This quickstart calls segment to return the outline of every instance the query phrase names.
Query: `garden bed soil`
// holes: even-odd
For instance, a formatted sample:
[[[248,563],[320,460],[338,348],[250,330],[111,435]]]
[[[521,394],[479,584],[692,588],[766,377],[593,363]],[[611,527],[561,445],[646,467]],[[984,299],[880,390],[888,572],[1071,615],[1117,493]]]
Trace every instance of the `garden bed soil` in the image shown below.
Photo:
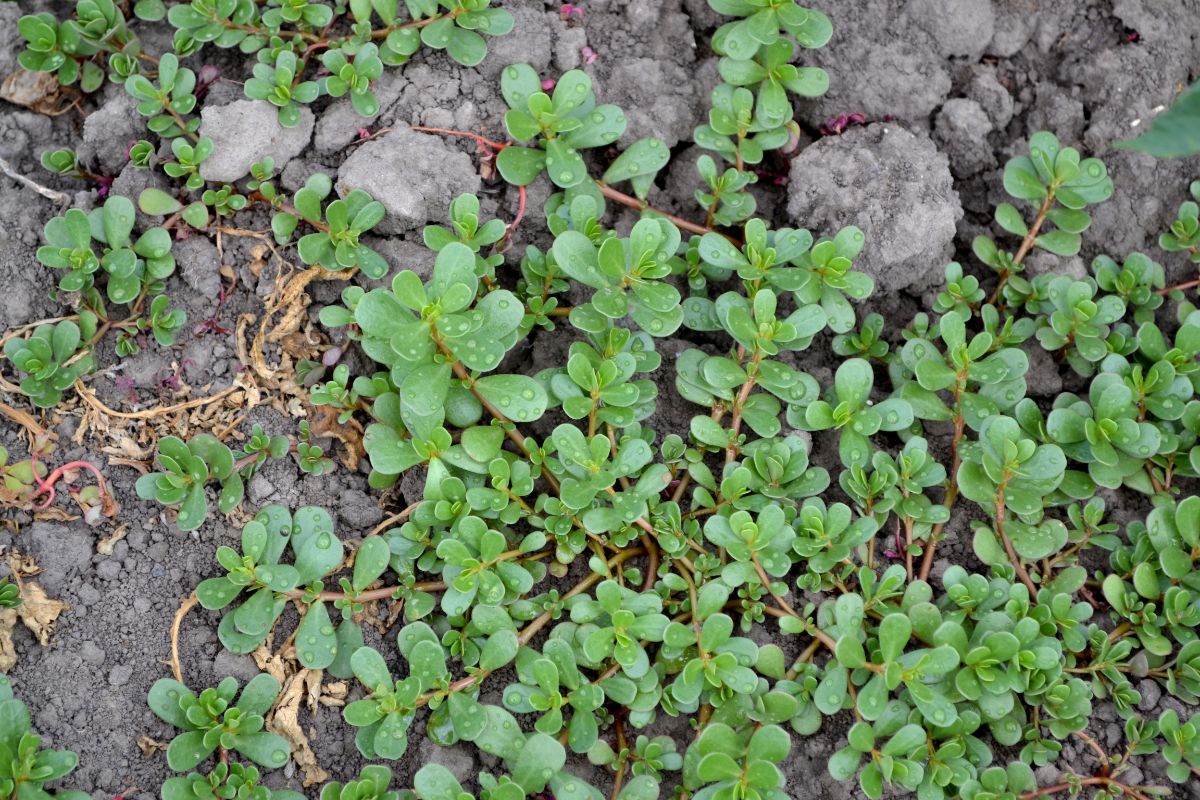
[[[829,70],[832,86],[826,98],[797,104],[806,137],[793,161],[772,160],[754,191],[760,214],[773,224],[807,227],[819,236],[856,223],[868,236],[860,263],[877,281],[876,293],[859,311],[884,313],[891,336],[930,302],[947,260],[971,264],[970,245],[1003,197],[999,167],[1041,128],[1107,162],[1116,187],[1112,199],[1097,207],[1080,258],[1030,257],[1029,271],[1082,274],[1093,256],[1145,250],[1166,265],[1168,285],[1188,278],[1194,268],[1157,250],[1155,243],[1200,171],[1197,160],[1161,161],[1112,147],[1112,141],[1134,135],[1195,76],[1200,60],[1200,14],[1193,0],[814,0],[834,21],[830,46],[802,58]],[[346,100],[319,100],[313,117],[286,141],[255,135],[262,114],[224,107],[239,101],[250,59],[208,48],[203,56],[222,73],[204,100],[206,133],[228,137],[222,168],[234,172],[265,155],[276,155],[284,188],[295,191],[314,170],[337,176],[339,189],[365,188],[388,207],[389,219],[369,242],[395,267],[427,269],[431,261],[419,244],[422,225],[445,222],[448,200],[464,190],[480,193],[485,217],[513,218],[518,194],[480,176],[471,142],[406,131],[411,124],[502,134],[498,72],[510,62],[528,61],[545,76],[580,66],[595,77],[599,98],[625,108],[630,125],[621,145],[651,134],[662,138],[678,156],[652,193],[652,203],[685,216],[696,217],[693,130],[701,121],[717,73],[708,42],[719,21],[703,0],[583,0],[584,18],[563,21],[556,4],[516,0],[514,33],[493,41],[485,63],[471,70],[429,51],[379,79],[380,113],[360,119]],[[144,704],[151,683],[169,674],[169,630],[177,608],[200,580],[215,573],[214,549],[237,541],[237,520],[214,514],[198,532],[180,533],[165,510],[134,495],[137,469],[113,463],[120,441],[144,448],[140,419],[110,418],[75,437],[87,406],[74,401],[39,417],[58,436],[53,463],[85,458],[104,470],[123,513],[92,528],[82,521],[36,520],[27,512],[4,512],[0,546],[30,555],[43,570],[34,580],[69,605],[45,647],[19,628],[12,679],[47,744],[78,751],[80,764],[68,783],[100,797],[153,798],[169,772],[154,743],[172,735]],[[225,236],[219,244],[197,237],[176,245],[179,268],[168,284],[172,300],[187,309],[189,322],[173,348],[154,347],[120,362],[109,341],[98,353],[99,369],[88,383],[98,401],[127,413],[216,394],[248,372],[239,358],[238,321],[245,314],[250,337],[283,269],[256,238]],[[56,118],[0,102],[0,155],[17,171],[70,194],[84,210],[97,204],[96,187],[49,176],[38,164],[42,150],[72,146],[91,170],[114,179],[113,191],[131,196],[165,178],[127,165],[126,149],[144,130],[121,86],[111,85]],[[342,539],[355,540],[415,498],[416,478],[383,495],[367,489],[366,464],[308,477],[289,459],[270,462],[249,484],[244,508],[252,512],[266,503],[328,505]],[[65,313],[49,272],[33,258],[43,224],[62,209],[9,179],[0,177],[0,329]],[[228,674],[245,681],[259,670],[252,658],[225,653],[216,636],[217,615],[197,609],[186,618],[180,639],[181,663],[190,686],[209,686]],[[854,797],[858,790],[831,780],[824,762],[842,744],[846,721],[836,719],[797,743],[785,768],[793,797]],[[300,716],[320,766],[342,781],[356,774],[362,762],[337,707]],[[417,721],[406,757],[393,766],[402,787],[424,763],[443,762],[468,784],[490,761],[470,748],[439,748],[424,740]],[[659,344],[665,364],[654,431],[682,432],[697,409],[675,396],[670,363],[684,346],[712,344],[683,332]],[[260,402],[235,429],[294,434],[302,403],[276,389],[261,387]],[[234,422],[249,402],[241,390],[217,404],[153,419],[158,431],[185,433],[215,414]],[[17,68],[16,17],[42,10],[66,13],[61,3],[0,4],[0,79]],[[557,362],[570,342],[569,327],[537,333],[515,357],[537,367]],[[968,515],[961,506],[933,572],[955,563],[973,566]],[[318,307],[336,301],[342,282],[316,282],[296,336],[335,338],[315,321]],[[1107,749],[1121,741],[1121,725],[1110,703],[1097,701],[1089,732]],[[1057,366],[1033,355],[1030,394],[1044,398],[1064,389]],[[797,355],[800,365],[825,384],[834,363],[826,343]],[[527,244],[549,244],[536,218],[522,224],[507,260],[511,269]],[[1155,714],[1173,704],[1152,682],[1143,681],[1141,710]],[[19,428],[0,420],[0,444],[24,459],[27,445]],[[1128,782],[1166,783],[1158,762],[1145,761],[1126,774]],[[271,365],[305,347],[293,337],[265,348]],[[839,135],[821,136],[822,125],[846,113],[865,118]],[[1060,764],[1086,769],[1086,747],[1067,741]],[[266,230],[267,215],[256,210],[237,217],[241,230]],[[291,763],[269,783],[301,788],[301,773]],[[813,461],[832,467],[837,452],[819,437]],[[666,718],[654,726],[686,740],[684,721]],[[104,555],[96,547],[122,525],[125,535]],[[550,189],[538,183],[528,193],[534,212]],[[1116,505],[1117,521],[1146,512]],[[1056,767],[1037,772],[1043,785],[1057,778]],[[934,436],[931,446],[944,455],[948,440]],[[1200,796],[1195,786],[1176,789],[1179,797]],[[622,211],[617,227],[628,228],[635,216]],[[24,397],[4,401],[28,410]]]

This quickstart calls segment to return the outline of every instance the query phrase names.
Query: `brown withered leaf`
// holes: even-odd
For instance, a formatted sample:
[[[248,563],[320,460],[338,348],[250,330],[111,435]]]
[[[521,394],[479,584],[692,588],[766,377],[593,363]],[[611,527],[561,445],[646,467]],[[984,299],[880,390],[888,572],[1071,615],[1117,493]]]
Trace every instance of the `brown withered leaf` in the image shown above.
[[[251,653],[252,657],[261,671],[268,673],[282,685],[287,681],[291,671],[282,655],[273,653],[264,643]]]
[[[321,690],[322,693],[317,701],[322,705],[333,707],[340,707],[345,705],[345,699],[348,694],[348,685],[344,680],[322,685]]]
[[[97,544],[97,552],[104,555],[112,555],[115,544],[126,536],[128,529],[128,524],[122,524],[110,535]]]
[[[53,72],[33,72],[22,69],[18,69],[6,77],[0,87],[0,99],[28,108],[38,113],[52,113],[58,110],[60,89],[59,81]]]
[[[0,673],[7,673],[15,664],[17,660],[14,644],[12,638],[13,633],[18,617],[14,609],[0,609]]]
[[[318,765],[308,737],[300,725],[299,714],[301,703],[315,693],[320,693],[321,672],[303,669],[290,678],[282,692],[266,724],[267,729],[284,737],[291,745],[293,759],[303,772],[303,783],[305,787],[323,783],[328,780],[329,774]]]
[[[43,571],[42,569],[31,556],[19,553],[15,551],[12,551],[7,554],[7,559],[10,569],[14,573],[15,578],[19,579],[36,575]]]
[[[35,520],[40,521],[66,522],[75,521],[80,519],[80,515],[74,515],[70,514],[64,510],[55,506],[51,506],[39,511],[35,512],[34,516]]]
[[[149,757],[157,752],[167,750],[167,744],[156,740],[146,735],[138,736],[137,745],[145,757]]]
[[[48,597],[45,592],[36,582],[26,581],[21,584],[21,596],[22,602],[17,611],[22,621],[44,647],[48,644],[58,617],[63,611],[69,608],[66,604]]]

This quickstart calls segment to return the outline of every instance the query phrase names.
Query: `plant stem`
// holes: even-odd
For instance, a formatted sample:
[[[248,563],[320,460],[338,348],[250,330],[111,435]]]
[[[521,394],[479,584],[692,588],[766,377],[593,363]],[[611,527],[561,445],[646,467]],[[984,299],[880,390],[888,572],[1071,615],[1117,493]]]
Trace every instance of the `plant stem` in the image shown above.
[[[478,391],[475,380],[431,327],[431,333],[434,343],[450,364],[456,376],[469,390],[494,419],[500,422],[507,436],[527,457],[532,456],[532,451],[525,436],[518,430],[516,424]],[[541,474],[555,492],[559,492],[559,482],[546,468]]]
[[[756,381],[756,374],[758,365],[761,359],[761,354],[756,351],[747,370],[747,377],[732,407],[731,424],[731,434],[730,441],[725,454],[725,464],[731,463],[737,455],[739,448],[737,440],[740,432],[743,408],[748,399]]]
[[[54,470],[44,479],[40,478],[37,471],[37,459],[35,449],[31,449],[30,456],[36,488],[30,499],[31,500],[45,494],[46,496],[43,502],[34,505],[34,510],[41,510],[47,508],[53,501],[56,495],[55,484],[69,470],[84,469],[91,472],[95,478],[99,489],[103,512],[105,516],[114,516],[119,509],[108,488],[102,473],[96,466],[85,460],[76,460],[60,466]]]
[[[1036,602],[1037,590],[1021,560],[1015,551],[1010,540],[1003,530],[1005,515],[1004,495],[1005,487],[1003,482],[998,489],[995,500],[996,506],[996,514],[994,522],[995,531],[1002,543],[1010,562],[1014,568],[1017,575],[1027,588],[1029,592],[1031,602]]]
[[[954,434],[951,445],[952,453],[952,465],[947,477],[947,487],[942,503],[949,511],[953,509],[959,493],[957,475],[961,460],[959,446],[965,434],[965,420],[961,406],[961,388],[964,380],[961,376],[955,388],[955,401],[956,415],[954,421]],[[919,575],[919,580],[927,580],[932,568],[936,548],[946,523],[937,523],[930,532],[925,550]]]
[[[415,583],[411,587],[399,586],[384,587],[351,595],[344,592],[332,591],[322,591],[316,595],[316,600],[327,601],[336,601],[351,597],[356,601],[366,603],[390,598],[397,590],[408,589],[415,591],[433,592],[446,590],[446,584],[441,581]],[[298,589],[280,593],[289,599],[298,600],[303,599],[307,593],[303,590]]]
[[[1195,287],[1200,286],[1200,278],[1155,291],[1157,295],[1163,296],[1167,295],[1176,290],[1184,290]]]
[[[640,211],[648,211],[659,215],[667,219],[681,229],[698,235],[702,235],[712,231],[712,228],[692,222],[654,207],[646,201],[616,190],[599,179],[595,179],[594,182],[604,197],[627,207]],[[730,237],[731,241],[737,241]]]
[[[1019,267],[1034,245],[1038,233],[1054,203],[1056,189],[1052,186],[1049,190],[1033,222],[1012,261],[1012,267]],[[997,302],[1005,285],[1015,270],[1006,269],[1001,272],[999,281],[993,293],[986,303],[993,305]]]

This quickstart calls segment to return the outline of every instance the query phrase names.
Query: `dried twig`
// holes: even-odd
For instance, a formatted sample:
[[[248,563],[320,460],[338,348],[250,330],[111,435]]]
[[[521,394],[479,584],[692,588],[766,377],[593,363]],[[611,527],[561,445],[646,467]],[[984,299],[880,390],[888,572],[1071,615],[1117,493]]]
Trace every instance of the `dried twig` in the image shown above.
[[[10,178],[40,195],[60,205],[70,204],[72,197],[66,193],[48,188],[17,172],[6,159],[0,158],[0,170]]]

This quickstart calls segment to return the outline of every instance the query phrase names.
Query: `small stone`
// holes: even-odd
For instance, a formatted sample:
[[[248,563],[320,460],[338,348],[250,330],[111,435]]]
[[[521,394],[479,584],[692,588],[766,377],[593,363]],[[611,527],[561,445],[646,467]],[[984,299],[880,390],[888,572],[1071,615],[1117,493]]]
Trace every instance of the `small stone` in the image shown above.
[[[81,606],[92,606],[98,603],[101,598],[100,592],[88,582],[78,587],[76,593]],[[44,588],[45,586],[44,577],[42,581]]]
[[[343,163],[338,173],[337,190],[343,198],[355,189],[362,189],[383,204],[390,216],[376,229],[381,233],[397,233],[422,227],[430,221],[445,222],[451,200],[460,194],[478,192],[481,185],[479,174],[470,157],[437,136],[413,131],[405,127],[398,127],[383,136],[362,145]]]
[[[215,303],[221,288],[220,257],[215,245],[205,236],[190,236],[174,244],[172,251],[184,282],[200,297],[209,298]]]
[[[221,649],[213,662],[213,672],[218,680],[227,676],[232,676],[245,683],[259,674],[259,670],[253,659],[247,655],[240,655]]]
[[[969,177],[996,166],[996,160],[986,136],[994,129],[987,114],[977,101],[964,98],[955,98],[946,102],[936,117],[934,137],[949,158],[953,174],[960,178]]]
[[[231,183],[249,174],[251,166],[268,156],[274,158],[276,165],[283,165],[302,152],[311,139],[314,125],[314,114],[306,107],[301,107],[299,125],[287,129],[279,124],[276,107],[267,102],[247,99],[233,102],[223,106],[205,106],[201,112],[200,136],[211,138],[214,146],[212,155],[200,165],[200,174],[207,181]]]
[[[927,32],[943,58],[966,57],[974,61],[984,53],[992,39],[995,28],[995,12],[991,0],[955,0],[952,13],[941,0],[911,0],[906,6],[906,10],[916,25]]]
[[[132,665],[128,664],[120,664],[113,667],[110,671],[108,677],[108,683],[112,686],[123,686],[127,684],[132,675],[133,669]]]
[[[100,563],[97,567],[97,574],[102,580],[111,581],[116,580],[121,575],[121,566],[119,562],[111,558]]]
[[[251,501],[257,504],[269,497],[274,492],[274,488],[269,480],[260,473],[256,473],[251,479],[248,488],[248,493]]]
[[[103,663],[106,657],[105,651],[100,648],[92,641],[89,640],[82,643],[80,649],[80,657],[86,662],[93,665],[98,665]]]
[[[792,162],[787,212],[796,225],[830,237],[844,226],[857,225],[865,235],[865,246],[853,264],[875,280],[877,294],[924,286],[941,279],[943,267],[953,254],[953,239],[963,211],[950,174],[948,161],[925,133],[909,131],[896,124],[877,124],[852,129],[838,137],[825,137],[806,149]]]
[[[1158,683],[1153,680],[1145,679],[1138,682],[1137,689],[1141,696],[1141,700],[1138,703],[1138,710],[1145,712],[1150,712],[1157,711],[1160,702],[1162,698],[1162,690]]]
[[[966,89],[966,96],[978,103],[988,116],[995,128],[1005,128],[1013,117],[1013,99],[1011,93],[997,78],[995,67],[981,64],[972,67],[972,77]]]
[[[128,162],[128,150],[131,143],[147,136],[144,119],[136,110],[136,100],[122,89],[117,89],[109,100],[84,118],[82,141],[77,149],[77,155],[81,163],[88,165],[101,174],[116,176]]]
[[[147,614],[151,609],[153,604],[148,598],[140,597],[134,600],[133,605],[136,612],[140,614]]]
[[[5,291],[0,292],[0,317],[6,326],[17,326],[39,318],[38,307],[42,294],[35,282],[31,280],[32,276],[44,275],[45,268],[36,260],[34,248],[9,240],[0,240],[0,275],[4,276]]]
[[[553,51],[554,39],[547,16],[539,2],[535,8],[530,4],[506,4],[513,15],[514,25],[512,32],[507,35],[498,37],[488,37],[488,53],[478,68],[485,78],[495,79],[506,66],[518,63],[528,63],[539,73],[549,65],[550,55]]]
[[[383,514],[376,499],[359,490],[346,490],[339,497],[338,514],[341,522],[354,529],[363,530],[372,528],[383,519]]]

